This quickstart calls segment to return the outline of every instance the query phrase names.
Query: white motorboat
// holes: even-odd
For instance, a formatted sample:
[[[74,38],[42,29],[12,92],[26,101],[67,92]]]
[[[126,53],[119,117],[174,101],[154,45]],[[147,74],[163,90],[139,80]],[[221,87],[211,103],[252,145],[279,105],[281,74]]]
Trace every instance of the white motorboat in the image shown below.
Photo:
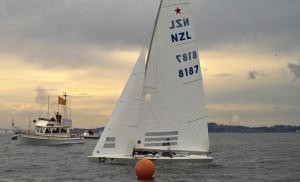
[[[101,134],[101,132],[95,132],[95,130],[90,129],[88,130],[83,133],[83,137],[87,139],[99,139]]]
[[[23,143],[35,145],[53,145],[76,144],[81,144],[85,142],[83,137],[79,135],[73,134],[71,134],[72,120],[67,118],[66,109],[67,101],[66,96],[65,94],[65,98],[58,97],[58,103],[59,105],[63,105],[64,113],[64,117],[57,112],[54,117],[50,119],[46,118],[37,118],[39,119],[33,121],[34,127],[33,131],[31,131],[24,133],[24,132],[20,134],[21,136],[21,140]]]

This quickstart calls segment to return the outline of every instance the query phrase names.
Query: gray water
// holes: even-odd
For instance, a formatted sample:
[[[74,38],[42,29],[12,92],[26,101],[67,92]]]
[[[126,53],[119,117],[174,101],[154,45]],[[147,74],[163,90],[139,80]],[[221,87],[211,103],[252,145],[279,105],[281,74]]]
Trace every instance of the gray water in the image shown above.
[[[155,175],[153,181],[157,182],[164,181],[183,181],[224,182],[228,181],[232,182],[239,181],[300,181],[300,133],[258,133],[244,134],[220,133],[218,134],[210,134],[210,142],[213,156],[215,159],[212,163],[203,165],[186,163],[171,165],[156,165]],[[0,181],[115,181],[137,181],[134,171],[134,166],[120,165],[104,165],[88,161],[86,157],[90,154],[96,143],[96,140],[86,140],[86,144],[63,146],[41,146],[21,145],[20,141],[10,140],[11,135],[0,134]]]

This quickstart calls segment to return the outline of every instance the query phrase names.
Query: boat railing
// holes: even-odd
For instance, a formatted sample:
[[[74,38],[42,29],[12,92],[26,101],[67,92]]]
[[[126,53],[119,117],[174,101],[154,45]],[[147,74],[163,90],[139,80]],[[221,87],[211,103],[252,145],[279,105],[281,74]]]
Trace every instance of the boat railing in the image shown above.
[[[70,137],[73,138],[84,138],[79,134],[70,134]]]
[[[71,134],[65,133],[25,133],[27,134],[35,136],[39,136],[50,137],[55,137],[66,138],[70,137]]]
[[[71,119],[67,119],[63,118],[62,121],[62,126],[67,127],[71,127],[72,125],[72,120]]]

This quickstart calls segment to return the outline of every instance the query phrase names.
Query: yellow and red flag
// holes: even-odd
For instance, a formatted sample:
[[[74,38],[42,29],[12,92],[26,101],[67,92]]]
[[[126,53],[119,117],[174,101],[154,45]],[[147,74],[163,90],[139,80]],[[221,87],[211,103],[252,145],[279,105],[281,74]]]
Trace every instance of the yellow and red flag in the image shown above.
[[[59,97],[58,98],[58,104],[62,105],[66,105],[67,100],[63,98]]]

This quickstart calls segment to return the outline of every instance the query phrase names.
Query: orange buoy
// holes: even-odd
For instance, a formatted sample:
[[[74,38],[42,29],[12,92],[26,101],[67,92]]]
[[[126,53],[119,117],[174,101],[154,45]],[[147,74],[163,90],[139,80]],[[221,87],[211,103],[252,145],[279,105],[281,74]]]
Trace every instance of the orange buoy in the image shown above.
[[[141,159],[143,160],[138,161],[135,166],[135,172],[139,180],[140,179],[151,179],[153,175],[155,170],[155,166],[153,162],[151,160],[145,159]]]

